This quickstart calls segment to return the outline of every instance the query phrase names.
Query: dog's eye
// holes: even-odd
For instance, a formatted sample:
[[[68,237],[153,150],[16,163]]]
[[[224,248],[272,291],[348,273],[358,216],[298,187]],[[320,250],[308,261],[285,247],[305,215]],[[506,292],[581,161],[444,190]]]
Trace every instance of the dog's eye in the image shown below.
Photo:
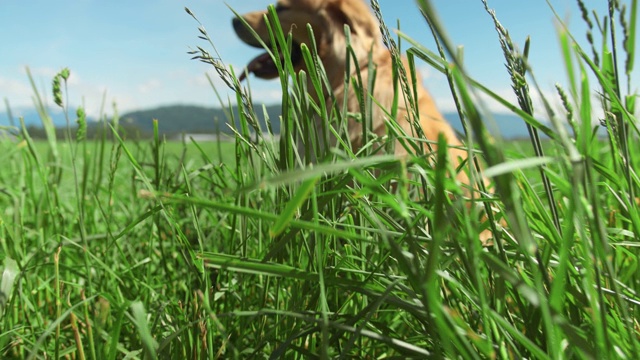
[[[284,11],[289,9],[290,8],[286,6],[281,4],[276,4],[275,8],[276,12]]]

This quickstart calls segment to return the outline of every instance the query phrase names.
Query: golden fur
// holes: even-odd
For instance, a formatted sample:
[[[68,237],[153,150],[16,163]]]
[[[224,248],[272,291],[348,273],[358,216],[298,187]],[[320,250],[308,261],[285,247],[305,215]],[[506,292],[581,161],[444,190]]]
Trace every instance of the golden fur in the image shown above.
[[[299,44],[306,44],[311,49],[311,45],[306,24],[312,25],[318,55],[326,71],[330,86],[336,100],[341,102],[347,96],[347,112],[360,113],[360,104],[354,91],[344,89],[348,58],[347,53],[347,41],[344,30],[344,24],[348,25],[350,30],[350,44],[353,49],[360,71],[359,75],[354,72],[356,67],[351,64],[349,77],[360,77],[365,85],[369,83],[369,68],[370,60],[375,66],[376,75],[373,97],[383,108],[373,105],[372,130],[379,136],[384,136],[387,132],[385,120],[386,114],[382,109],[391,109],[394,99],[394,79],[391,52],[383,46],[379,25],[370,10],[369,6],[362,0],[278,0],[276,7],[278,19],[283,30],[290,33],[294,42],[292,50],[292,61],[296,71],[307,70],[299,50]],[[467,158],[467,151],[462,149],[462,145],[451,126],[437,109],[433,99],[423,86],[418,74],[416,74],[416,101],[419,112],[419,124],[424,135],[430,142],[431,149],[435,150],[439,134],[444,135],[449,146],[450,159],[455,167]],[[248,72],[265,79],[276,78],[278,74],[270,56],[263,54],[251,61],[246,68]],[[241,16],[265,44],[269,44],[270,38],[265,19],[266,11],[256,11]],[[400,96],[397,116],[395,120],[407,135],[416,135],[411,126],[409,109],[404,96]],[[362,123],[348,116],[348,132],[354,153],[362,146]],[[240,19],[234,19],[233,23],[235,31],[241,40],[252,46],[261,47],[260,43]],[[462,170],[455,177],[464,184],[471,185],[466,171]],[[406,155],[406,148],[396,143],[395,152],[398,156]],[[492,235],[487,229],[480,236],[483,243],[487,244]],[[309,83],[310,95],[317,101],[319,96],[313,91],[313,87]],[[408,75],[409,73],[405,58],[402,63]],[[322,123],[316,123],[316,129],[322,128]],[[328,111],[333,106],[329,102]]]
[[[376,77],[373,98],[385,109],[390,109],[394,98],[393,73],[391,53],[383,45],[378,23],[363,0],[279,0],[276,6],[279,21],[284,31],[290,31],[295,44],[310,44],[306,25],[310,24],[313,29],[319,57],[324,65],[335,98],[342,101],[345,92],[344,82],[347,65],[346,40],[344,32],[344,24],[348,25],[351,31],[350,44],[357,58],[363,85],[368,83],[368,67],[370,56],[376,67]],[[443,134],[450,146],[458,147],[462,145],[451,126],[438,110],[432,98],[418,76],[416,89],[421,128],[427,140],[436,142],[439,134]],[[248,65],[248,71],[261,78],[269,79],[277,77],[272,61],[267,55],[261,55]],[[258,11],[242,15],[244,19],[265,43],[269,43],[269,35],[265,20],[266,11]],[[350,117],[348,125],[349,134],[353,150],[357,151],[362,145],[362,123]],[[411,127],[404,97],[400,97],[400,104],[396,120],[406,134],[415,135]],[[373,131],[381,137],[386,134],[385,112],[374,104],[373,115]],[[239,19],[234,19],[234,28],[240,39],[249,45],[260,47],[259,43]],[[348,112],[359,113],[360,107],[356,94],[352,91],[347,91]],[[467,154],[465,150],[450,148],[451,159],[456,167],[461,159],[466,159]],[[306,70],[304,62],[300,57],[294,64],[297,70]],[[457,175],[458,180],[468,184],[469,180],[464,170]],[[403,155],[407,152],[403,146],[395,145],[396,155]],[[437,148],[432,144],[432,149]]]

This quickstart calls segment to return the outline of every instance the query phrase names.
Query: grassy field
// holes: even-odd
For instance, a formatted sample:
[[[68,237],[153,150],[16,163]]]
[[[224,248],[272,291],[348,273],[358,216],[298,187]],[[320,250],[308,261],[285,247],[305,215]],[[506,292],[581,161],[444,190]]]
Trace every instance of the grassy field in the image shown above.
[[[442,161],[434,168],[430,157],[444,158],[444,151],[403,159],[364,152],[354,156],[346,143],[326,154],[325,163],[302,167],[292,141],[315,116],[302,89],[289,80],[287,61],[282,71],[284,117],[281,138],[277,143],[250,134],[255,121],[250,94],[245,94],[220,60],[201,48],[195,55],[214,66],[237,94],[241,123],[234,143],[175,143],[156,138],[139,142],[84,139],[82,113],[78,113],[79,129],[70,130],[66,140],[33,141],[25,130],[0,142],[0,357],[10,359],[46,359],[389,358],[490,358],[583,359],[640,358],[640,279],[638,268],[640,221],[638,198],[638,132],[632,88],[633,46],[608,42],[612,33],[594,33],[593,51],[580,48],[566,32],[558,31],[571,83],[545,100],[563,104],[561,111],[547,112],[547,125],[537,122],[530,98],[537,89],[526,62],[527,46],[520,53],[496,21],[519,103],[510,104],[470,78],[448,44],[428,2],[418,0],[442,49],[436,54],[414,43],[408,54],[414,61],[425,61],[448,76],[477,155],[494,185],[480,196],[469,200],[451,175],[454,171],[477,171],[470,164],[455,170]],[[473,95],[477,91],[493,96],[531,125],[532,139],[527,144],[504,144],[487,134],[483,124],[489,115]],[[618,39],[635,37],[636,0],[625,10],[612,3],[612,17],[598,17],[602,23],[616,24]],[[598,93],[609,137],[593,137],[593,120],[600,116],[593,98]],[[66,74],[62,71],[54,81],[53,98],[68,112],[62,98]],[[490,247],[481,245],[478,235],[487,228],[496,239]],[[283,33],[277,29],[279,46],[287,47]],[[412,147],[420,140],[407,136],[403,141]],[[311,146],[323,140],[313,136],[305,138]],[[536,138],[542,132],[551,138],[543,143]],[[42,105],[44,125],[51,130]],[[599,16],[586,12],[586,20]]]

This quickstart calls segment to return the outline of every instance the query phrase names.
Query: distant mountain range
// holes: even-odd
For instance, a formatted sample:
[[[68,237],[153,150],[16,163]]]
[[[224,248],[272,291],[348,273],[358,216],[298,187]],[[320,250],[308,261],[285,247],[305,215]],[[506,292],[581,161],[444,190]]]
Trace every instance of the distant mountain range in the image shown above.
[[[34,108],[21,108],[17,109],[12,109],[11,118],[5,109],[0,114],[0,126],[19,126],[20,124],[19,118],[23,118],[26,126],[42,126],[42,122],[38,111]],[[49,109],[48,113],[53,122],[56,127],[62,127],[66,126],[66,118],[64,114],[61,110],[56,108],[57,109]],[[76,115],[70,113],[70,118]]]
[[[153,130],[153,119],[157,119],[160,133],[168,136],[184,133],[194,134],[201,133],[232,133],[228,124],[229,119],[233,119],[237,122],[240,117],[236,107],[231,114],[224,109],[189,105],[171,105],[125,113],[120,116],[120,124],[127,127],[137,129],[142,136],[151,134]],[[496,128],[504,138],[511,139],[528,137],[528,132],[524,121],[516,116],[507,114],[494,114],[495,126],[489,126],[490,130]],[[270,119],[269,123],[274,133],[280,133],[280,124],[278,120],[281,113],[281,105],[273,105],[256,107],[255,111],[262,131],[267,131],[268,126],[265,119]],[[15,125],[19,125],[18,117],[24,118],[26,126],[35,128],[43,126],[39,115],[35,109],[26,108],[13,111],[12,117]],[[64,127],[68,124],[63,112],[56,110],[50,110],[49,115],[56,127]],[[449,120],[456,130],[462,132],[462,126],[457,113],[444,113],[445,117]],[[7,112],[3,110],[0,114],[0,126],[12,125]],[[75,113],[70,113],[70,123],[75,126]],[[98,127],[96,120],[89,119],[88,123]]]

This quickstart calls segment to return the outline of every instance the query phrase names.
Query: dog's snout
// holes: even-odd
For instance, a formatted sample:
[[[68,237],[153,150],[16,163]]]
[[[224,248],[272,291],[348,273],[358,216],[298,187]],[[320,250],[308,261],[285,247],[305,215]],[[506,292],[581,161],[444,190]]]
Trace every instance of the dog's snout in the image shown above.
[[[243,29],[243,24],[240,18],[236,17],[232,19],[232,25],[236,33],[238,33],[242,31]]]
[[[234,17],[232,20],[232,25],[235,32],[238,37],[247,44],[251,46],[261,48],[262,46],[261,42],[258,41],[253,33],[249,30],[248,30],[246,22],[250,22],[250,19],[246,17]]]

